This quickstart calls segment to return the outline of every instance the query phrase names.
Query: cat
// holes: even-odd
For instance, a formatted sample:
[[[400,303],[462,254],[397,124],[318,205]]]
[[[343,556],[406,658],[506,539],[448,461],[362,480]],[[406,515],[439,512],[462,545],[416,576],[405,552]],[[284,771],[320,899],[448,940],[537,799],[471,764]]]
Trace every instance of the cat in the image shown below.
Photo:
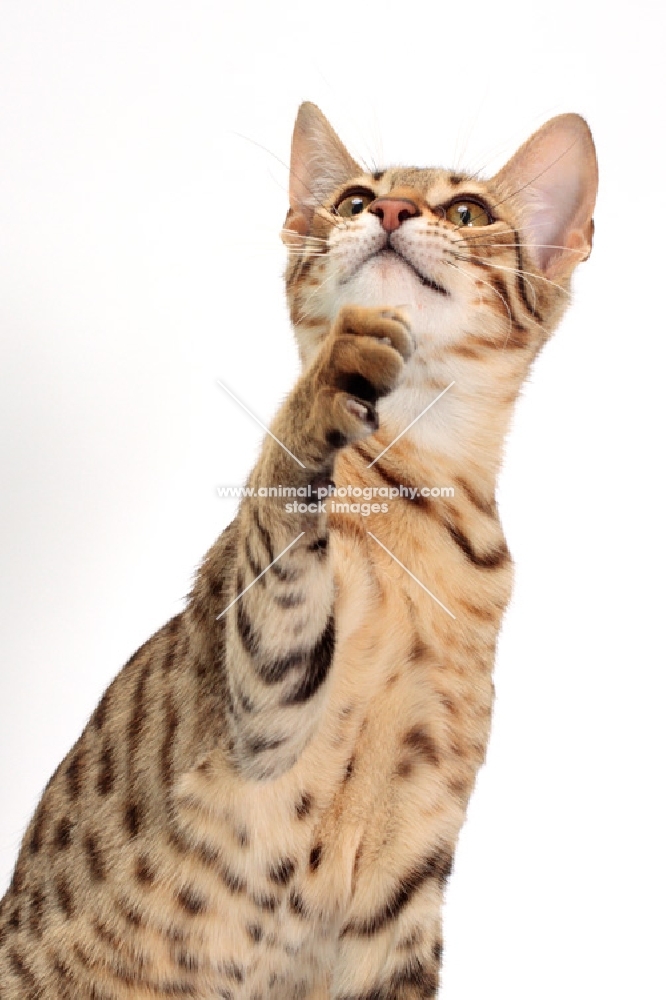
[[[185,609],[138,649],[104,694],[80,738],[52,776],[23,840],[10,887],[0,906],[0,997],[4,1000],[113,1000],[184,997],[236,1000],[424,1000],[437,994],[442,947],[440,908],[470,794],[486,751],[493,697],[492,672],[498,628],[511,591],[512,565],[494,501],[496,481],[511,411],[530,366],[565,310],[572,271],[591,249],[598,165],[585,120],[571,113],[549,120],[490,181],[442,169],[364,170],[354,161],[319,109],[307,102],[300,107],[293,134],[288,212],[282,236],[288,250],[287,295],[303,371],[272,424],[236,517],[205,556]],[[362,509],[338,498],[330,487],[360,489],[380,502]],[[304,500],[260,495],[278,484]]]

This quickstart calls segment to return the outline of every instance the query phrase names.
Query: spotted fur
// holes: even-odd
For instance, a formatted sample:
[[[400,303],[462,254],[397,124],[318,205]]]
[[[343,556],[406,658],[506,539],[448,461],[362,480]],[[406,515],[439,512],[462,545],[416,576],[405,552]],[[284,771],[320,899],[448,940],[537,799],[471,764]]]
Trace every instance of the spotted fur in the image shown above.
[[[512,407],[530,365],[565,309],[571,271],[589,252],[596,179],[594,151],[586,124],[573,114],[550,122],[489,182],[443,170],[390,169],[368,173],[357,166],[316,107],[303,105],[294,132],[289,215],[282,235],[289,249],[287,292],[304,371],[275,420],[249,484],[317,487],[329,482],[377,487],[451,484],[454,496],[396,498],[388,514],[322,511],[289,514],[282,499],[247,498],[202,565],[186,608],[138,650],[106,691],[80,738],[55,772],[26,833],[9,890],[0,904],[0,997],[4,1000],[114,1000],[185,997],[237,1000],[422,1000],[436,996],[442,947],[439,911],[470,794],[486,750],[493,696],[491,675],[499,624],[511,590],[511,561],[494,502],[496,478]],[[446,211],[460,197],[489,213],[489,226],[456,226]],[[346,218],[336,209],[346,192],[364,190],[364,210]],[[386,221],[396,202],[406,207],[393,230]],[[421,419],[418,415],[453,382]]]

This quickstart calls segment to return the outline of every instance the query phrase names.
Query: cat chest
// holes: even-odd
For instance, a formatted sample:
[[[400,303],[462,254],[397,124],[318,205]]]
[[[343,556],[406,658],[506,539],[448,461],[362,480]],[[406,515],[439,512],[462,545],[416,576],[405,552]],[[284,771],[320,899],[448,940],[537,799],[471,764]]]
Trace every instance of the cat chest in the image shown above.
[[[273,782],[245,782],[232,772],[219,753],[204,774],[190,775],[181,788],[181,818],[194,839],[215,849],[210,854],[219,860],[207,872],[194,859],[191,884],[206,900],[208,909],[197,946],[201,963],[218,984],[243,974],[232,995],[241,998],[261,988],[267,996],[297,995],[300,980],[324,981],[346,950],[363,938],[364,928],[386,923],[385,935],[410,934],[425,906],[438,912],[443,882],[450,871],[455,846],[477,770],[485,752],[492,696],[489,673],[456,666],[450,651],[419,639],[404,604],[397,601],[388,618],[365,617],[360,628],[340,637],[318,730],[295,766]],[[403,885],[413,883],[416,871],[418,887],[389,921],[385,916]]]

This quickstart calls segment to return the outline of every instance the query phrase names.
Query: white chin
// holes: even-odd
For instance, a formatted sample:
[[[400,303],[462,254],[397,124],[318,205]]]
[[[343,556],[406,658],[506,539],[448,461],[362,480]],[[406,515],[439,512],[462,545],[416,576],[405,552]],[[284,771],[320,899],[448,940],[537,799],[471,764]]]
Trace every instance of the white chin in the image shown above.
[[[424,300],[423,292],[427,291],[411,267],[394,254],[378,254],[367,261],[349,281],[339,288],[340,304],[352,303],[369,306],[398,306],[403,305],[416,306]]]
[[[412,334],[445,336],[453,318],[451,299],[440,292],[426,287],[408,264],[395,255],[380,254],[367,261],[349,281],[339,286],[334,296],[333,315],[342,305],[355,304],[372,307],[399,306],[407,307],[412,325]]]

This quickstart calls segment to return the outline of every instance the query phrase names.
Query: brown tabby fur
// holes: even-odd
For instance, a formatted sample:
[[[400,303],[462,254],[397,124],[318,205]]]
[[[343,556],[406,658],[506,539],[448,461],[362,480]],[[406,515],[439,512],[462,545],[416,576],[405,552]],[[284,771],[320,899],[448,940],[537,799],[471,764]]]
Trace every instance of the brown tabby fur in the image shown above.
[[[297,119],[292,156],[291,206],[283,236],[290,252],[286,288],[305,369],[271,428],[304,468],[268,436],[249,485],[370,485],[453,485],[455,496],[393,500],[388,514],[287,513],[282,499],[248,499],[204,560],[186,608],[140,648],[109,687],[83,733],[50,781],[24,839],[10,887],[0,906],[0,1000],[167,998],[406,1000],[436,996],[441,952],[440,907],[474,779],[485,756],[493,696],[491,674],[501,616],[510,596],[512,569],[495,504],[496,477],[512,408],[531,363],[565,309],[571,272],[589,252],[596,178],[594,149],[583,119],[570,115],[549,122],[489,183],[441,170],[398,169],[368,174],[354,163],[318,109],[304,104]],[[349,219],[331,210],[344,191],[357,186],[414,206],[390,238],[408,263],[382,250],[388,236],[373,206]],[[490,205],[495,220],[489,227],[458,227],[439,209],[461,195]],[[553,189],[559,215],[546,241],[539,212]],[[390,444],[452,380],[452,388],[395,443]],[[535,190],[545,175],[561,170],[551,188]]]

